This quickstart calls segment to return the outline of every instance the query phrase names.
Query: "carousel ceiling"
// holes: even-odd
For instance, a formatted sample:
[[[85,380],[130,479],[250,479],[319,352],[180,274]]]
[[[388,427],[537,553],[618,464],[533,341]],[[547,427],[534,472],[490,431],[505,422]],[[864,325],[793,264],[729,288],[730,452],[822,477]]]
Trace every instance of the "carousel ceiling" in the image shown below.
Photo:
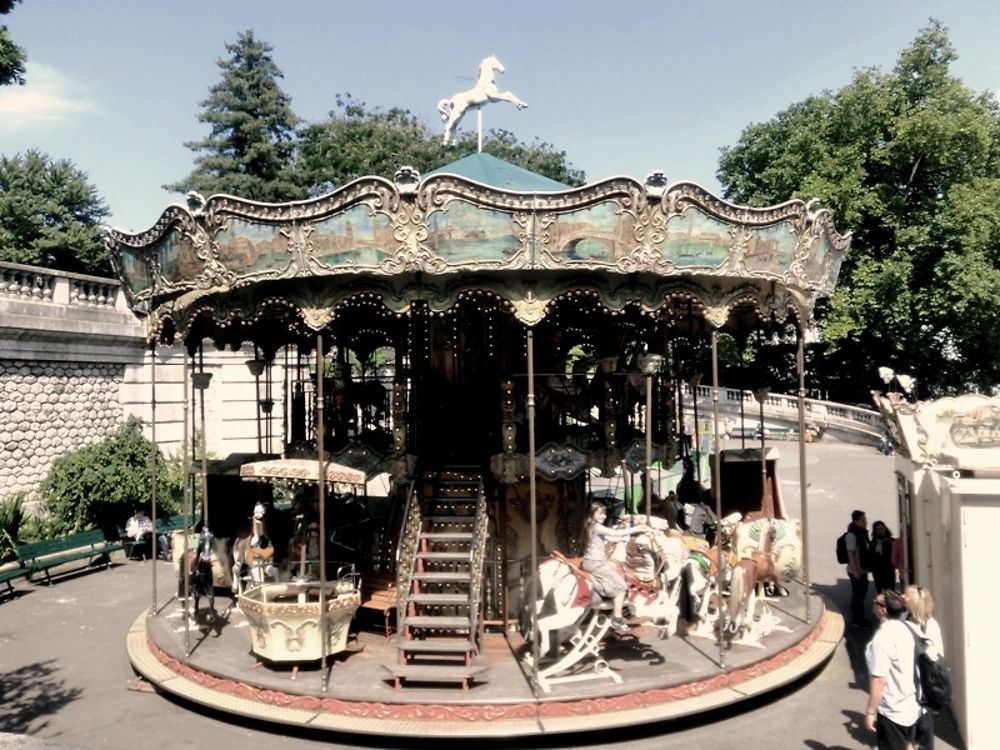
[[[367,176],[317,199],[267,205],[220,194],[205,200],[193,193],[185,205],[170,205],[151,229],[137,234],[108,229],[105,240],[133,311],[149,320],[151,336],[163,335],[165,326],[185,338],[209,321],[214,328],[241,327],[266,318],[293,320],[305,330],[322,331],[349,305],[375,302],[397,316],[410,313],[416,302],[432,312],[450,310],[458,301],[481,295],[498,300],[529,327],[544,319],[553,301],[580,293],[596,298],[610,311],[636,305],[651,313],[668,308],[694,310],[710,328],[738,330],[761,318],[810,320],[815,301],[832,293],[850,237],[838,234],[829,210],[796,199],[764,209],[729,204],[690,182],[667,185],[660,174],[641,183],[629,178],[616,178],[580,187],[543,190],[483,153],[451,166],[424,177],[404,166],[392,180]],[[474,180],[469,175],[505,175],[502,188]]]

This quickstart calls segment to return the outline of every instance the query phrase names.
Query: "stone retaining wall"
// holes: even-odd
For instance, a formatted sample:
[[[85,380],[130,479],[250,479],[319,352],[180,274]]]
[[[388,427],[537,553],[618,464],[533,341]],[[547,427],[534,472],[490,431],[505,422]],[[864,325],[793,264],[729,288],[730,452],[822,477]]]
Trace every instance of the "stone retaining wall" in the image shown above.
[[[31,499],[57,457],[88,444],[99,442],[112,433],[126,419],[119,397],[125,365],[113,363],[88,363],[0,360],[0,452],[4,460],[0,462],[0,499],[22,491]]]

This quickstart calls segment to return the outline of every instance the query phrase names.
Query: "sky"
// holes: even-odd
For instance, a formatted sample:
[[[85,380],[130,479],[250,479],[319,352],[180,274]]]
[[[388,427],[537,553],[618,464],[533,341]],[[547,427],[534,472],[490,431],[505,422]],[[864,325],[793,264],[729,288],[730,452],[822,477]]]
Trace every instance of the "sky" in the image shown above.
[[[326,119],[338,93],[348,93],[374,107],[403,107],[440,133],[436,102],[472,86],[479,61],[493,53],[507,67],[497,84],[529,103],[523,111],[501,102],[484,108],[485,127],[511,129],[521,140],[552,143],[592,181],[623,174],[639,179],[658,169],[672,181],[691,180],[719,193],[716,175],[720,147],[734,145],[748,124],[766,121],[794,102],[848,84],[856,70],[875,66],[888,71],[932,15],[945,24],[959,56],[952,71],[975,91],[1000,92],[1000,4],[994,0],[836,0],[832,2],[757,0],[593,2],[505,1],[501,2],[276,0],[25,0],[0,20],[28,55],[27,85],[0,88],[0,154],[11,156],[34,148],[83,169],[111,210],[108,224],[137,231],[152,227],[166,206],[181,197],[160,187],[190,173],[195,155],[182,144],[208,135],[208,127],[198,121],[200,105],[222,74],[217,64],[240,32],[249,29],[271,45],[294,111],[307,123]],[[474,127],[475,117],[468,116],[462,127]]]

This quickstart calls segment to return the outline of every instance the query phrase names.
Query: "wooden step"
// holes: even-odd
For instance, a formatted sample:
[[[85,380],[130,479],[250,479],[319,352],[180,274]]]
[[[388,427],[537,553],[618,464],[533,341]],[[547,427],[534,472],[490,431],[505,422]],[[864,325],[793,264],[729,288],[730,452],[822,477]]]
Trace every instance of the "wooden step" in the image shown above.
[[[469,617],[437,616],[416,615],[405,617],[402,624],[403,627],[408,627],[449,630],[468,629],[471,627],[471,621]]]
[[[416,553],[416,558],[431,562],[471,562],[471,550],[457,552],[440,552],[420,551]]]
[[[397,643],[399,650],[411,653],[444,654],[466,654],[476,650],[474,645],[470,640],[464,639],[430,638],[419,640],[399,640]]]
[[[414,571],[411,575],[413,580],[436,583],[471,583],[471,573],[468,571],[430,571],[420,572]]]
[[[473,532],[422,532],[419,539],[434,542],[471,542],[474,537]]]
[[[475,514],[441,514],[439,515],[431,515],[425,516],[421,519],[426,522],[444,524],[460,524],[467,525],[474,522],[476,518]]]
[[[390,675],[396,679],[398,687],[401,680],[411,680],[421,682],[460,682],[464,685],[487,671],[489,666],[481,665],[464,666],[459,664],[435,666],[430,665],[396,664],[394,665],[383,665]]]
[[[412,593],[407,599],[408,603],[433,606],[469,606],[470,603],[468,594],[438,593]]]

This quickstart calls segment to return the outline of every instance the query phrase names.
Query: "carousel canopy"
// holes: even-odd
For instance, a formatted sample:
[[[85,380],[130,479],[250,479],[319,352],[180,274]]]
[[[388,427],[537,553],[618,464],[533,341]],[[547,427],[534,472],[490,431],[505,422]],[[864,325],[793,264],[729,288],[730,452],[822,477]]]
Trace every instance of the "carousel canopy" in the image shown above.
[[[432,313],[449,310],[468,296],[489,295],[527,327],[542,322],[560,300],[582,293],[613,313],[632,306],[651,314],[697,319],[702,329],[742,331],[768,320],[781,322],[792,316],[805,327],[817,299],[832,293],[850,239],[837,233],[830,212],[815,201],[792,200],[765,209],[733,205],[686,181],[669,184],[659,172],[642,182],[623,176],[571,189],[483,153],[457,161],[422,178],[412,168],[402,167],[391,181],[375,176],[358,179],[321,198],[269,205],[222,194],[206,199],[191,193],[186,205],[170,205],[151,229],[137,234],[109,229],[105,239],[133,311],[148,318],[151,337],[192,339],[208,335],[225,341],[227,328],[237,340],[250,328],[273,326],[307,335],[324,329],[349,308],[373,304],[389,315],[406,316],[419,307]]]
[[[319,461],[312,459],[282,459],[278,460],[261,461],[243,464],[240,469],[240,478],[249,481],[272,482],[276,480],[283,480],[291,484],[317,484],[320,476]],[[359,470],[331,462],[323,462],[327,484],[339,483],[343,484],[364,485],[366,481],[365,473]]]

